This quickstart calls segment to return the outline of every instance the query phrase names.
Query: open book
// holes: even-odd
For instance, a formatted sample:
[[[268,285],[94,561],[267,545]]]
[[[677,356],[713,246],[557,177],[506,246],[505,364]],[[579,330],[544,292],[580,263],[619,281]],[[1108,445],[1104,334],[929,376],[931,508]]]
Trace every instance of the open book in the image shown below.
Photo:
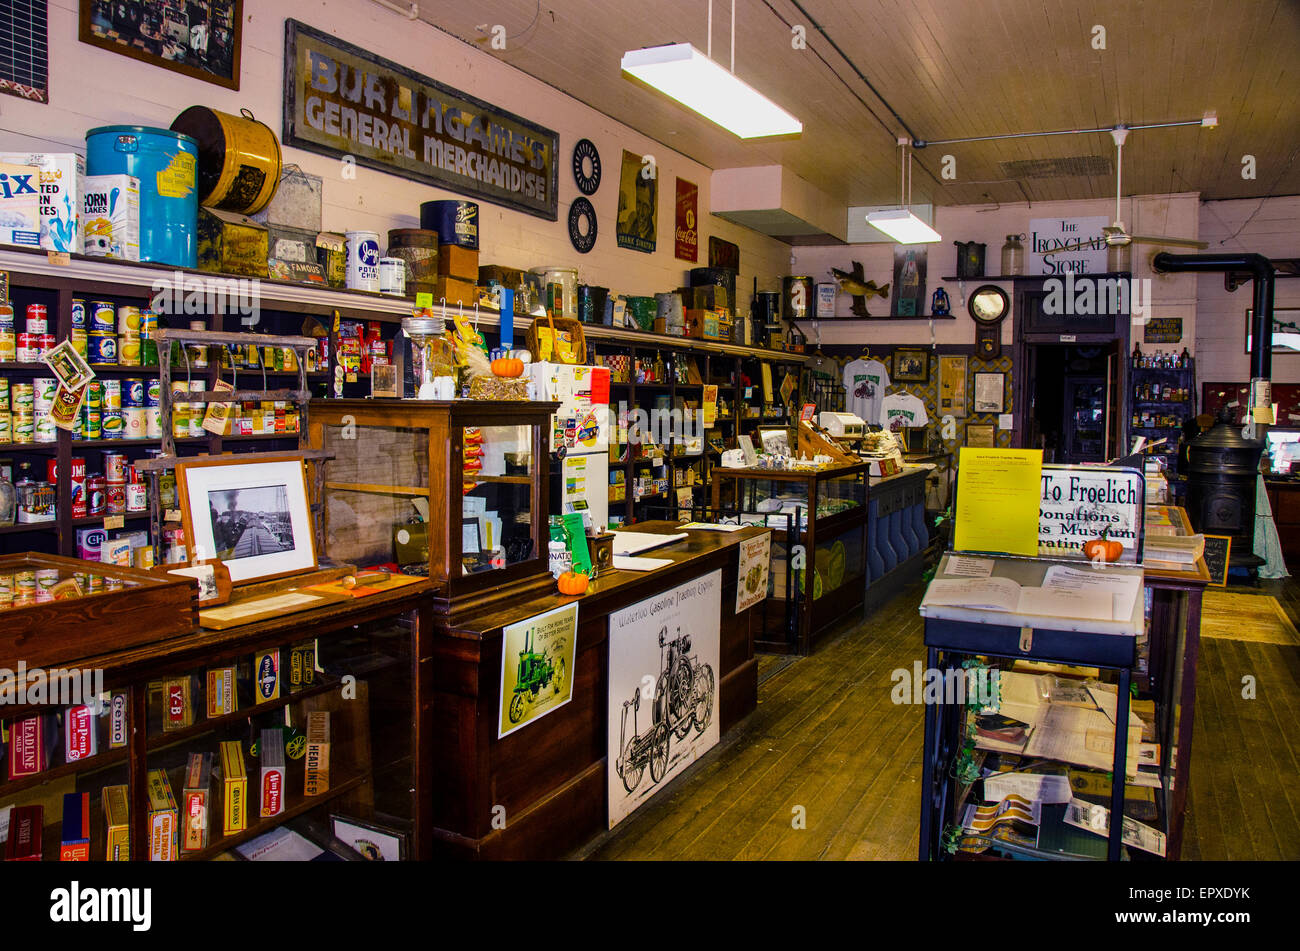
[[[1141,587],[1141,577],[1134,574],[1114,574],[1087,568],[1053,565],[1048,569],[1041,587],[1023,587],[1011,579],[995,577],[983,578],[960,578],[938,577],[931,583],[924,600],[924,606],[952,606],[1033,616],[1111,621],[1128,619],[1132,614],[1135,601]]]

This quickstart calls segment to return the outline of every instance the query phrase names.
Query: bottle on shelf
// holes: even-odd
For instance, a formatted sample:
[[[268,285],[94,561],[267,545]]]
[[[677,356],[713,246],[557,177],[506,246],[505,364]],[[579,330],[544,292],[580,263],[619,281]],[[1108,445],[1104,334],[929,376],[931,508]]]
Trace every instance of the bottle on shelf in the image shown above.
[[[1132,354],[1132,363],[1135,368],[1142,366],[1142,353],[1139,346],[1136,342]]]
[[[1184,347],[1179,359],[1179,367],[1183,369],[1190,367],[1191,358],[1188,349]]]
[[[0,526],[10,526],[15,523],[17,494],[15,486],[10,477],[8,467],[0,468]]]

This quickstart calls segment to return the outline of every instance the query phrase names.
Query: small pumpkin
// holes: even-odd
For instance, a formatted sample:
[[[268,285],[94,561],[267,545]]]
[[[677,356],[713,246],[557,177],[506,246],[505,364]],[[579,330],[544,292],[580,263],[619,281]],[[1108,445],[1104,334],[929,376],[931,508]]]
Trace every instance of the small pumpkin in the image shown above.
[[[496,377],[515,378],[522,376],[524,369],[524,364],[521,359],[514,357],[503,357],[493,360],[490,365],[491,371]]]
[[[1101,535],[1084,543],[1083,550],[1085,557],[1092,562],[1117,562],[1121,557],[1123,550],[1122,542],[1106,538],[1108,529],[1103,529]]]
[[[590,580],[587,574],[571,571],[563,573],[558,580],[559,592],[564,595],[581,595],[588,590]]]

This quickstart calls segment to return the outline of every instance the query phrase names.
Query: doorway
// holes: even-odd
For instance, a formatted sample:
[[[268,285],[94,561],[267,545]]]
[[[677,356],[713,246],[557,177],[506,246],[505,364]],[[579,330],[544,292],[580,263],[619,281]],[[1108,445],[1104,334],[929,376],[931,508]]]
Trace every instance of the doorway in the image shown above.
[[[1043,462],[1060,464],[1103,463],[1119,454],[1120,388],[1119,371],[1122,359],[1118,340],[1102,344],[1026,344],[1029,391],[1026,447],[1043,449]]]

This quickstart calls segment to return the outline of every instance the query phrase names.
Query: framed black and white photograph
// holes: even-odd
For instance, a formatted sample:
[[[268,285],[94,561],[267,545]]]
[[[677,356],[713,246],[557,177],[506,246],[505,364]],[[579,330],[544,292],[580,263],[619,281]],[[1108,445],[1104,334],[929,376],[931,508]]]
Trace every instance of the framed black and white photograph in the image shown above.
[[[373,861],[403,861],[407,858],[408,836],[404,831],[375,823],[340,815],[330,815],[331,831],[334,836],[367,859]]]
[[[243,0],[79,0],[79,39],[83,42],[204,81],[236,90],[240,89],[240,55]]]
[[[1300,353],[1300,308],[1273,308],[1272,350],[1273,354],[1293,354]],[[1253,309],[1247,308],[1246,313],[1245,351],[1248,355],[1252,348],[1252,335]]]
[[[1000,372],[975,372],[974,377],[974,412],[979,413],[1005,413],[1005,374]]]
[[[919,349],[900,348],[894,351],[892,379],[896,382],[913,382],[924,383],[929,381],[929,353],[925,350]]]
[[[300,458],[247,463],[231,457],[199,457],[176,466],[176,479],[190,560],[218,559],[227,567],[233,584],[305,572],[317,566],[313,527],[307,495],[304,465]]]

